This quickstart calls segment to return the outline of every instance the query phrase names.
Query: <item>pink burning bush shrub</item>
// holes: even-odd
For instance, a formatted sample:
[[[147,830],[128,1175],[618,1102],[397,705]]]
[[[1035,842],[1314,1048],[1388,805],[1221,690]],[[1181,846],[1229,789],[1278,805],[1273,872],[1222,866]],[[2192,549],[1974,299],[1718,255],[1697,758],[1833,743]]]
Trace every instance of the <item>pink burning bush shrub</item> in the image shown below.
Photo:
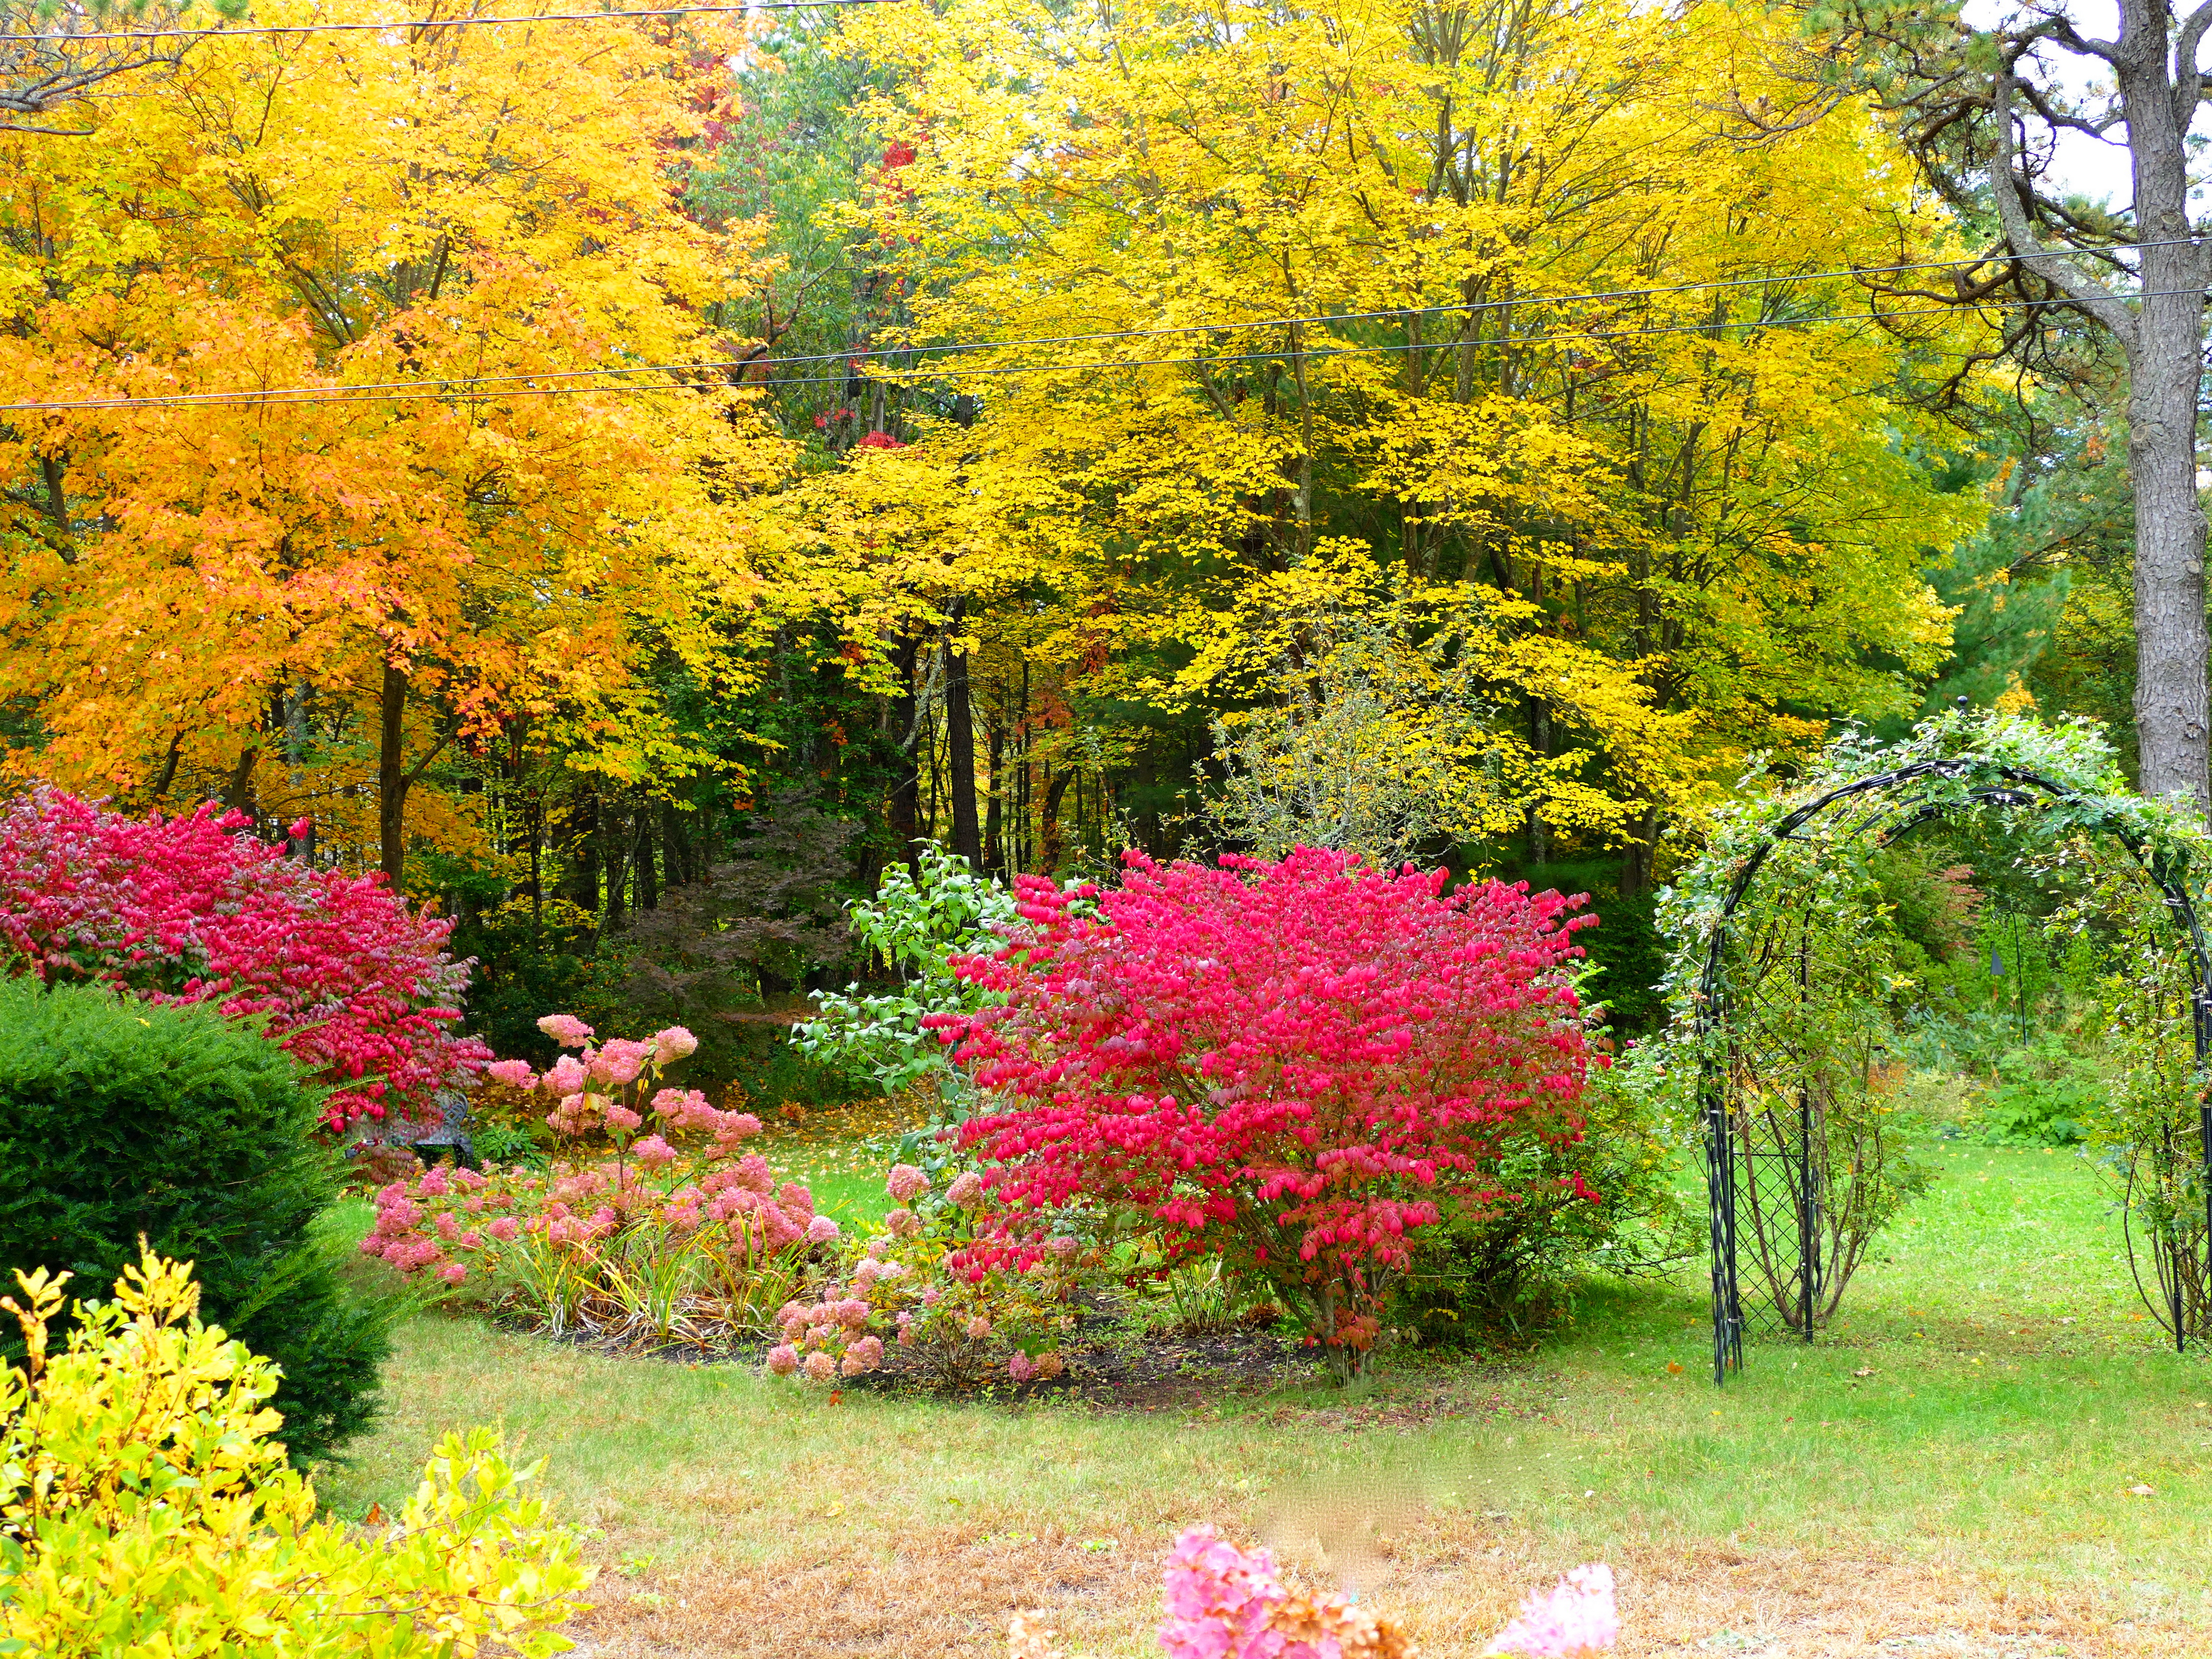
[[[208,806],[184,817],[137,819],[44,788],[0,807],[0,956],[48,981],[104,980],[154,1000],[215,1003],[226,1015],[266,1015],[270,1034],[319,1080],[332,1085],[326,1121],[342,1130],[361,1119],[427,1114],[437,1090],[465,1084],[491,1054],[457,1029],[469,968],[445,950],[453,923],[411,911],[375,877],[315,869],[241,830],[248,820]]]
[[[1279,1301],[1300,1315],[1341,1377],[1360,1369],[1378,1334],[1388,1284],[1407,1265],[1408,1234],[1437,1220],[1440,1185],[1476,1196],[1507,1131],[1529,1124],[1571,1141],[1589,1054],[1576,998],[1564,972],[1579,901],[1489,882],[1446,895],[1442,873],[1371,872],[1345,854],[1300,848],[1277,865],[1229,858],[1219,869],[1130,857],[1125,884],[1111,891],[1064,891],[1035,877],[1018,882],[1027,931],[994,956],[962,958],[959,972],[1003,1001],[933,1024],[995,1105],[961,1126],[962,1144],[981,1157],[997,1221],[976,1259],[1032,1258],[1052,1213],[1072,1206],[1133,1211],[1179,1252],[1211,1252],[1267,1282]]]
[[[667,1070],[696,1047],[690,1033],[678,1026],[644,1041],[612,1040],[591,1048],[592,1029],[568,1015],[544,1018],[540,1028],[580,1054],[563,1055],[541,1076],[522,1061],[499,1061],[488,1069],[501,1083],[544,1096],[549,1124],[568,1142],[604,1133],[615,1152],[611,1160],[557,1162],[544,1177],[526,1170],[434,1170],[378,1193],[376,1223],[361,1249],[408,1274],[428,1274],[489,1301],[507,1303],[555,1332],[580,1328],[643,1346],[765,1335],[774,1329],[772,1312],[802,1282],[806,1249],[836,1237],[836,1223],[816,1212],[805,1186],[775,1181],[765,1159],[740,1150],[763,1127],[752,1114],[717,1110],[697,1091],[665,1085]]]

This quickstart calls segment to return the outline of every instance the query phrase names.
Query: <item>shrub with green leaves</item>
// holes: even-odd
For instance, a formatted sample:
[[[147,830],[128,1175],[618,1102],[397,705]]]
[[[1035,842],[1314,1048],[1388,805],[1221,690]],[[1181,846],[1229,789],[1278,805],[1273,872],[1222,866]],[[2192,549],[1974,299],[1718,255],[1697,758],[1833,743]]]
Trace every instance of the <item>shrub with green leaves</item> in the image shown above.
[[[316,1237],[313,1223],[338,1192],[334,1155],[316,1134],[321,1098],[281,1048],[210,1008],[140,1004],[103,987],[46,987],[27,978],[0,984],[0,1274],[40,1268],[77,1274],[80,1282],[106,1285],[140,1255],[141,1239],[162,1256],[195,1261],[209,1318],[282,1366],[283,1437],[296,1461],[318,1455],[367,1424],[387,1340],[393,1304],[362,1297],[340,1275],[343,1244]]]

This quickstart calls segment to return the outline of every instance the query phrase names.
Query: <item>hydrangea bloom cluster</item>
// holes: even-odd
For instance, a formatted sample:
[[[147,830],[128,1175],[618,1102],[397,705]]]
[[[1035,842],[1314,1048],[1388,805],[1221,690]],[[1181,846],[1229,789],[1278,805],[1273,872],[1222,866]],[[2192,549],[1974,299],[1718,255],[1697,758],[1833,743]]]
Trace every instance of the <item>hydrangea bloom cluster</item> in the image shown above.
[[[0,955],[21,956],[42,978],[105,980],[155,1000],[215,1003],[226,1015],[266,1015],[269,1032],[313,1075],[332,1086],[325,1116],[333,1131],[391,1115],[428,1115],[437,1090],[463,1085],[492,1056],[457,1029],[469,967],[446,951],[453,922],[410,911],[375,875],[356,877],[315,868],[246,833],[246,817],[207,807],[185,817],[137,819],[43,787],[0,809]]]
[[[766,1356],[769,1373],[823,1382],[864,1375],[884,1364],[888,1340],[911,1355],[923,1376],[941,1386],[969,1386],[998,1371],[1016,1384],[1060,1376],[1066,1362],[1048,1343],[1065,1318],[1064,1304],[1073,1287],[1072,1249],[1054,1248],[1024,1269],[947,1271],[969,1238],[969,1218],[958,1206],[933,1194],[930,1176],[913,1165],[897,1164],[886,1176],[886,1192],[899,1205],[842,1278],[808,1297],[787,1301],[776,1316],[782,1340]]]
[[[1392,1625],[1337,1595],[1315,1600],[1290,1592],[1277,1578],[1271,1554],[1264,1549],[1248,1553],[1219,1539],[1209,1525],[1188,1528],[1176,1540],[1164,1575],[1165,1617],[1159,1632],[1162,1650],[1171,1659],[1418,1659],[1414,1647]]]
[[[550,1016],[540,1027],[582,1054],[565,1055],[541,1077],[520,1062],[496,1062],[490,1073],[510,1087],[543,1090],[555,1099],[547,1121],[564,1138],[604,1130],[617,1151],[613,1161],[556,1164],[549,1178],[527,1173],[433,1170],[413,1182],[394,1182],[378,1194],[376,1223],[361,1249],[410,1274],[428,1272],[455,1287],[475,1280],[488,1297],[512,1300],[553,1328],[602,1328],[655,1340],[763,1332],[773,1300],[799,1281],[795,1259],[808,1247],[836,1240],[837,1223],[815,1212],[811,1191],[798,1182],[776,1183],[765,1158],[739,1150],[763,1126],[750,1113],[718,1111],[698,1091],[659,1086],[664,1071],[696,1046],[690,1032],[674,1027],[641,1042],[617,1039],[590,1048],[591,1029],[567,1016]]]
[[[1266,1279],[1348,1374],[1376,1338],[1388,1279],[1407,1261],[1407,1233],[1437,1220],[1440,1185],[1479,1199],[1507,1129],[1530,1123],[1571,1142],[1589,1054],[1576,996],[1564,972],[1580,901],[1490,882],[1446,894],[1443,873],[1373,872],[1343,853],[1298,848],[1278,865],[1226,858],[1219,869],[1129,857],[1126,882],[1113,891],[1063,890],[1035,877],[1018,882],[1027,929],[994,956],[962,958],[958,969],[1001,1001],[934,1025],[999,1105],[962,1125],[962,1143],[984,1158],[995,1226],[977,1253],[1025,1258],[1041,1246],[1040,1217],[1085,1203],[1131,1210],[1166,1234],[1171,1251],[1214,1251]]]
[[[1565,1575],[1548,1595],[1531,1595],[1519,1616],[1494,1638],[1486,1653],[1521,1656],[1521,1659],[1593,1659],[1614,1645],[1619,1632],[1613,1575],[1608,1565],[1595,1564],[1577,1568]]]

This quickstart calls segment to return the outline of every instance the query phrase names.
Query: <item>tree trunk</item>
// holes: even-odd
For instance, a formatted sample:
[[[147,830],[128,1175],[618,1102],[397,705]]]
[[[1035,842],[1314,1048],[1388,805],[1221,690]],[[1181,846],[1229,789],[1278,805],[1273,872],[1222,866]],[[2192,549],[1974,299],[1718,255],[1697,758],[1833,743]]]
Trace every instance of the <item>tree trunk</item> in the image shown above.
[[[946,687],[948,765],[953,849],[975,870],[982,867],[982,852],[977,808],[975,769],[975,749],[968,661],[965,653],[953,653],[949,641]]]
[[[688,884],[697,878],[689,840],[683,821],[684,815],[672,801],[662,804],[662,840],[667,860],[667,877],[669,885]]]
[[[404,711],[409,687],[409,674],[387,659],[384,665],[380,706],[379,794],[380,865],[390,887],[396,892],[403,884],[404,844],[404,803],[410,783],[404,763]]]
[[[2138,666],[2134,701],[2142,793],[2153,796],[2185,796],[2203,817],[2209,803],[2206,583],[2203,568],[2207,524],[2196,487],[2196,427],[2202,368],[2205,252],[2197,244],[2184,240],[2179,246],[2146,246],[2140,254],[2142,299],[2130,349],[2129,446],[2136,533],[2134,593]],[[2190,237],[2185,120],[2176,106],[2193,111],[2197,99],[2193,64],[2185,95],[2177,98],[2170,53],[2170,12],[2163,0],[2124,0],[2118,70],[2132,165],[2136,234],[2148,244]]]
[[[659,890],[659,884],[654,825],[655,815],[652,804],[647,802],[641,805],[637,818],[637,839],[635,854],[637,908],[648,911],[657,909]]]
[[[1042,804],[1042,873],[1056,877],[1064,856],[1064,842],[1060,814],[1061,802],[1073,774],[1063,770],[1058,775],[1048,777]]]
[[[989,781],[990,785],[983,838],[984,866],[995,873],[1004,873],[1002,839],[1002,810],[1006,742],[1006,732],[1003,722],[994,720],[988,729]]]
[[[921,835],[919,733],[916,707],[917,645],[911,639],[900,641],[891,656],[900,690],[889,706],[889,736],[892,747],[893,779],[887,807],[888,825],[896,857],[915,868],[915,844]]]

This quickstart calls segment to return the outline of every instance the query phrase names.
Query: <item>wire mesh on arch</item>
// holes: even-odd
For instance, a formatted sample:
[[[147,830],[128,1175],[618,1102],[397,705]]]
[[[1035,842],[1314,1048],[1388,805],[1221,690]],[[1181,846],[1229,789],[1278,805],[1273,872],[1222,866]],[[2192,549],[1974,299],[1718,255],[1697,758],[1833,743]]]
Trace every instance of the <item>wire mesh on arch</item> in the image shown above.
[[[1668,991],[1675,1018],[1644,1062],[1664,1088],[1693,1097],[1705,1133],[1711,1205],[1716,1381],[1741,1363],[1745,1334],[1809,1336],[1834,1306],[1881,1214],[1911,1182],[1867,1179],[1893,1167],[1881,1103],[1893,1079],[1896,978],[1882,976],[1880,912],[1860,890],[1867,853],[1924,823],[1984,820],[2024,845],[2110,844],[2157,927],[2130,947],[2170,972],[2175,995],[2148,1020],[2148,1041],[2172,1064],[2148,1068],[2138,1119],[2120,1125],[2130,1243],[2146,1303],[2179,1346],[2212,1334],[2212,975],[2196,900],[2212,869],[2212,834],[2185,805],[2133,794],[2100,733],[2086,726],[1965,710],[1926,721],[1894,745],[1854,730],[1831,744],[1797,787],[1776,789],[1754,769],[1747,797],[1717,818],[1705,849],[1665,897],[1662,919],[1676,941]]]

